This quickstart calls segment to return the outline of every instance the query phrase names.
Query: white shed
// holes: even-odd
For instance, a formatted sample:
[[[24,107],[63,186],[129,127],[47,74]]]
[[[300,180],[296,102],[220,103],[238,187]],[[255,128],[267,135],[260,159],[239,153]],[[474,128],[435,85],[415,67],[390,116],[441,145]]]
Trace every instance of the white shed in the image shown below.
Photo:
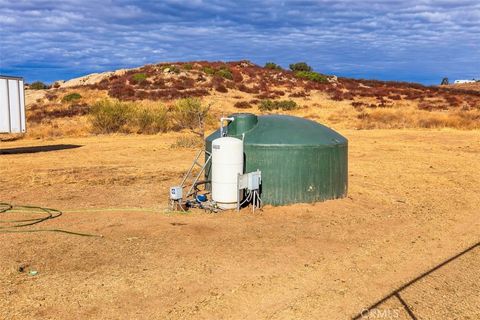
[[[462,84],[473,83],[477,82],[474,80],[456,80],[455,79],[454,84]]]
[[[20,77],[4,76],[0,75],[0,133],[22,133],[26,132],[25,100],[24,87],[24,80]]]

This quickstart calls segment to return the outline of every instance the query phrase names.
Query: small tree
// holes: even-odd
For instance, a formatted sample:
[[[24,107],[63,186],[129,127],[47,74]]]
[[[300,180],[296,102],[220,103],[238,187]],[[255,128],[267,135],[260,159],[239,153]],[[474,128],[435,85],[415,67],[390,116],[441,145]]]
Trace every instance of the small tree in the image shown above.
[[[37,81],[30,84],[29,88],[35,90],[40,90],[47,89],[48,87],[47,85],[40,81]]]
[[[209,117],[209,112],[212,104],[202,105],[201,101],[197,98],[187,98],[185,99],[181,99],[177,101],[174,110],[174,120],[176,125],[178,129],[187,129],[199,136],[203,139],[205,131],[205,125]]]
[[[266,63],[264,67],[264,68],[269,69],[278,70],[282,70],[282,67],[279,65],[273,62],[266,62]]]
[[[309,72],[313,70],[307,63],[303,62],[297,62],[299,63],[290,64],[289,66],[291,70],[295,72],[304,71]]]

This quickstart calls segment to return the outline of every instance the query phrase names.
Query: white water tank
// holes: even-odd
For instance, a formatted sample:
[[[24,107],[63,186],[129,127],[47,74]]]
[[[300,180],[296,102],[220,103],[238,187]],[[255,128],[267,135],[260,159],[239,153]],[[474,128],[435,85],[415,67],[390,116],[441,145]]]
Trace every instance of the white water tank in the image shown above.
[[[243,141],[239,139],[231,137],[223,137],[212,140],[212,200],[216,202],[220,209],[232,209],[236,208],[238,197],[239,193],[237,187],[237,180],[238,174],[243,174],[243,162],[244,158],[243,151]]]

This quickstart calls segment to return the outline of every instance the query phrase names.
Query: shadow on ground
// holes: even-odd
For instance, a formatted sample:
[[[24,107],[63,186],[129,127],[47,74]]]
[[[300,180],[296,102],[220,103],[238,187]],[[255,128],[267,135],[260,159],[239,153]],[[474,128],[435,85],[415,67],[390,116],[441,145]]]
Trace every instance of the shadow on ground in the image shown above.
[[[57,151],[77,148],[82,147],[82,145],[66,144],[58,144],[56,145],[34,146],[30,147],[26,147],[6,148],[0,149],[0,155],[26,154],[36,153],[43,152]]]

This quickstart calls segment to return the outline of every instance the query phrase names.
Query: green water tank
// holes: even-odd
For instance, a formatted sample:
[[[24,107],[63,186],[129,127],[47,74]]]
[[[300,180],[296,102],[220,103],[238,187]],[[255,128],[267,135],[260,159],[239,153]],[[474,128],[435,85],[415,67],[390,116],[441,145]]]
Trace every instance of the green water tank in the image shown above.
[[[281,205],[296,203],[308,203],[345,197],[347,193],[348,181],[348,142],[346,138],[329,128],[313,121],[297,117],[282,115],[270,115],[258,116],[247,113],[231,114],[230,117],[235,119],[223,129],[227,136],[243,139],[244,143],[244,173],[258,170],[262,171],[262,181],[260,196],[264,204]],[[213,140],[220,137],[219,129],[206,138],[206,150],[210,152]],[[206,177],[208,181],[211,175],[211,168],[207,166]]]

